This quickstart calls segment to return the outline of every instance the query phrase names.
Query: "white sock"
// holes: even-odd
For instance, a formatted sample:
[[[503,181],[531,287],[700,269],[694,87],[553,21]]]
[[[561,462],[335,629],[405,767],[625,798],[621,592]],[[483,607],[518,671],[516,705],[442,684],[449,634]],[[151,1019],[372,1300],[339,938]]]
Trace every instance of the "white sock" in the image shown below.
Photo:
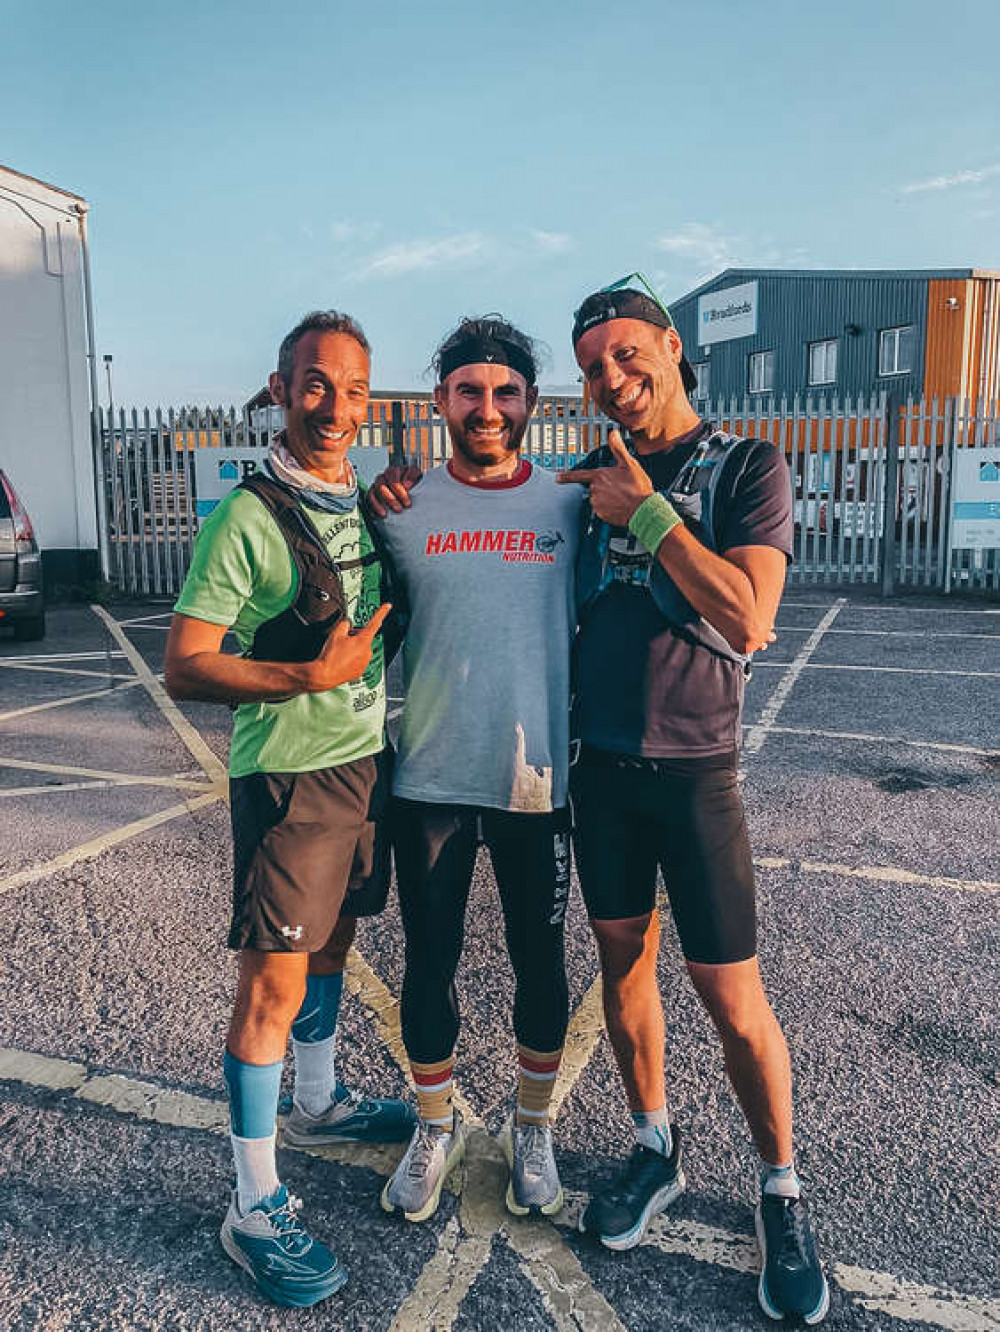
[[[763,1161],[763,1174],[762,1187],[764,1193],[788,1198],[797,1199],[800,1195],[800,1182],[794,1168],[794,1164],[790,1163],[785,1166],[775,1166]]]
[[[237,1176],[238,1206],[243,1215],[257,1203],[273,1194],[278,1188],[280,1183],[276,1170],[275,1151],[276,1133],[264,1138],[243,1138],[230,1133]]]
[[[293,1098],[296,1104],[307,1113],[314,1116],[322,1115],[332,1104],[335,1082],[335,1068],[334,1051],[336,1035],[317,1042],[301,1042],[293,1038],[292,1043],[294,1055],[294,1087]]]
[[[672,1136],[669,1124],[669,1115],[665,1107],[657,1110],[646,1112],[633,1112],[632,1117],[635,1128],[636,1138],[639,1144],[668,1158],[672,1150]]]

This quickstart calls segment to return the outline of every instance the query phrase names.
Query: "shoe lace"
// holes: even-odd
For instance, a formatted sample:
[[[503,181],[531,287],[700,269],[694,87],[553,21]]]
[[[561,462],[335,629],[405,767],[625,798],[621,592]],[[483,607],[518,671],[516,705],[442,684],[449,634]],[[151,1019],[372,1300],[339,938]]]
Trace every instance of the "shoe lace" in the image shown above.
[[[522,1157],[526,1171],[533,1174],[540,1175],[544,1173],[547,1165],[548,1132],[545,1128],[535,1125],[519,1126],[518,1133],[522,1146]]]
[[[440,1134],[433,1127],[420,1122],[408,1155],[407,1174],[410,1179],[420,1179],[428,1173],[437,1145]]]
[[[303,1205],[301,1199],[289,1193],[283,1204],[268,1214],[268,1220],[282,1242],[286,1251],[293,1253],[302,1253],[312,1242],[298,1214]]]
[[[809,1233],[806,1210],[794,1200],[790,1200],[782,1209],[781,1233],[776,1257],[781,1266],[795,1267],[807,1265],[808,1261]]]
[[[630,1201],[642,1184],[650,1163],[655,1154],[648,1150],[637,1146],[628,1159],[624,1172],[605,1194],[609,1201],[617,1204]]]

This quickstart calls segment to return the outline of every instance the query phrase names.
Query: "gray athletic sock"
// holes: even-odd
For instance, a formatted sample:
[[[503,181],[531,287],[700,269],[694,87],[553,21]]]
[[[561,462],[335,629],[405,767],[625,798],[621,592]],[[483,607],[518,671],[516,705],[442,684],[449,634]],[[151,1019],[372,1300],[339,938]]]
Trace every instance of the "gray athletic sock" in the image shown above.
[[[670,1128],[668,1111],[665,1107],[652,1111],[632,1113],[638,1143],[668,1158],[672,1150],[672,1137]]]
[[[784,1166],[776,1166],[762,1160],[762,1191],[767,1194],[796,1199],[800,1196],[801,1184],[794,1168],[794,1162]]]

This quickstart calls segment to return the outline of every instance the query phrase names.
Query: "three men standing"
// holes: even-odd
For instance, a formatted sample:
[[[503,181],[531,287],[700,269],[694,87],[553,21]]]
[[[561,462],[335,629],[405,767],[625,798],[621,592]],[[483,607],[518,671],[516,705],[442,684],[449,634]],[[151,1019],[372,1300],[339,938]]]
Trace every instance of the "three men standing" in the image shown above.
[[[451,1083],[459,1019],[454,981],[479,838],[491,850],[515,981],[518,1088],[505,1142],[512,1169],[506,1204],[516,1214],[557,1212],[562,1202],[548,1115],[569,1015],[562,938],[568,892],[567,727],[573,572],[579,546],[574,732],[580,754],[571,776],[578,872],[600,956],[607,1027],[635,1122],[637,1145],[615,1187],[591,1200],[583,1224],[611,1248],[629,1249],[684,1186],[679,1138],[666,1106],[663,1009],[657,986],[656,871],[662,869],[689,974],[721,1037],[727,1070],[762,1159],[762,1191],[756,1222],[764,1260],[758,1294],[765,1314],[822,1320],[829,1301],[792,1158],[790,1069],[786,1044],[763,990],[757,961],[752,863],[736,776],[746,661],[769,641],[791,551],[791,508],[785,460],[767,443],[729,438],[698,417],[687,400],[691,374],[667,311],[645,293],[629,288],[594,293],[576,313],[574,351],[597,405],[629,434],[556,483],[519,454],[537,392],[533,344],[499,317],[464,321],[437,351],[435,399],[452,435],[453,460],[426,477],[412,506],[399,488],[381,532],[411,617],[404,655],[406,690],[392,817],[407,952],[401,1018],[420,1111],[407,1151],[382,1195],[383,1206],[416,1222],[431,1216],[464,1143]],[[355,927],[343,894],[371,868],[369,805],[384,727],[381,566],[346,455],[368,406],[368,345],[354,321],[333,314],[308,317],[284,342],[271,392],[286,410],[287,432],[271,460],[270,475],[303,505],[341,576],[347,611],[313,661],[242,660],[219,652],[228,625],[251,652],[257,631],[296,602],[296,572],[281,534],[258,497],[235,492],[205,526],[170,636],[166,683],[175,696],[237,702],[231,769],[236,872],[231,946],[242,949],[239,988],[225,1056],[238,1184],[221,1235],[227,1252],[279,1303],[312,1304],[343,1284],[343,1268],[303,1227],[274,1167],[274,1125],[284,1048],[291,1028],[297,1061],[292,1140],[409,1136],[413,1117],[399,1101],[361,1102],[333,1078],[333,1036],[343,963]],[[589,522],[581,535],[581,485],[589,489]]]

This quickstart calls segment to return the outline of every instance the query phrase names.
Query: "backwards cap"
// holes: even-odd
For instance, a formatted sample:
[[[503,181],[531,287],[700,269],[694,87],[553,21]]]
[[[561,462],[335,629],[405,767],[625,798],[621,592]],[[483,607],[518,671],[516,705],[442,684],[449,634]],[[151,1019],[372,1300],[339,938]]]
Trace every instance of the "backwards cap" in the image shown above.
[[[612,290],[601,290],[587,297],[575,313],[572,335],[574,348],[583,335],[592,328],[615,319],[636,319],[661,328],[671,328],[676,327],[667,310],[651,297],[632,288],[621,288]],[[679,367],[686,392],[691,393],[697,384],[697,378],[686,357],[682,354]]]

